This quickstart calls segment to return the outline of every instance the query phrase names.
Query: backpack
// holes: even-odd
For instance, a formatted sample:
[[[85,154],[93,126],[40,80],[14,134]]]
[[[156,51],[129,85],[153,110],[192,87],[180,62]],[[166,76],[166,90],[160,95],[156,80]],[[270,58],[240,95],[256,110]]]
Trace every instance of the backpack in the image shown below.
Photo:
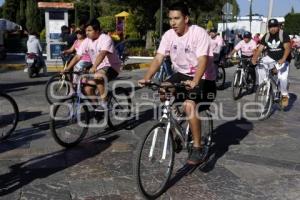
[[[279,30],[279,38],[281,43],[283,43],[283,30]],[[266,43],[267,43],[270,37],[270,33],[268,33],[270,32],[266,33],[265,42]]]

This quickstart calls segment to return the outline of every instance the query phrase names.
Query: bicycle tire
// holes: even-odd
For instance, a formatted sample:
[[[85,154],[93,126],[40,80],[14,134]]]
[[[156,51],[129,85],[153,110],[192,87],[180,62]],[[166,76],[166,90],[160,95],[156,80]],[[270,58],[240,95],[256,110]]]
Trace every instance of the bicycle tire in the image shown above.
[[[55,102],[57,102],[63,100],[63,98],[52,98],[51,91],[51,84],[57,81],[59,81],[59,84],[62,80],[62,75],[60,73],[53,75],[47,82],[45,88],[45,95],[47,102],[51,105]],[[70,73],[67,73],[65,77],[66,77],[64,82],[61,83],[64,85],[60,85],[58,86],[62,89],[62,88],[66,88],[66,91],[61,93],[66,96],[66,99],[72,89],[70,87],[71,85],[69,81],[70,79]],[[53,88],[55,91],[54,85]],[[61,95],[57,95],[58,97]],[[62,91],[64,90],[60,90]],[[55,92],[57,92],[56,90]],[[59,91],[58,93],[60,93]]]
[[[261,102],[259,99],[259,97],[263,95],[263,96],[266,95],[265,92],[269,91],[269,93],[270,97],[267,99],[265,103],[267,105],[263,105],[264,109],[264,111],[262,112],[256,112],[259,120],[264,120],[270,117],[273,103],[274,99],[273,90],[272,91],[272,86],[270,83],[270,87],[267,87],[267,85],[264,81],[264,83],[260,84],[256,92],[255,97],[255,101],[257,105],[256,106],[256,110],[260,110],[261,106],[258,106],[259,102],[260,104]],[[265,108],[266,106],[266,110]]]
[[[77,109],[75,102],[77,101],[76,97],[74,97],[70,99],[67,99],[55,105],[53,105],[50,111],[50,130],[55,141],[60,145],[67,148],[73,147],[79,144],[83,139],[87,133],[88,129],[89,119],[90,119],[88,107],[84,105],[79,108],[83,108],[83,116],[84,124],[82,125],[78,123],[77,118],[78,117],[77,110],[75,116],[74,113],[74,109]],[[59,110],[64,105],[66,105],[71,106],[72,112],[71,111],[72,114],[70,118],[68,112],[68,117],[71,119],[66,119],[65,121],[73,123],[77,123],[82,130],[78,128],[74,128],[72,129],[67,123],[67,126],[63,123],[59,122],[62,121],[57,114]],[[59,129],[64,127],[70,127],[70,128],[72,132],[66,130],[63,134],[67,137],[71,135],[75,135],[75,131],[79,131],[79,133],[77,137],[72,141],[67,141],[60,136],[60,134]],[[81,121],[83,119],[80,119],[80,123]],[[63,118],[64,116],[60,117]],[[66,102],[69,101],[71,102]]]
[[[166,130],[166,124],[162,123],[158,123],[150,129],[150,131],[145,135],[140,144],[138,148],[138,153],[135,165],[135,170],[134,170],[137,183],[138,189],[141,194],[148,199],[154,199],[160,196],[165,190],[167,184],[171,177],[174,164],[174,158],[175,154],[174,149],[174,143],[173,136],[170,130],[169,133],[168,144],[169,149],[168,150],[168,158],[171,159],[167,162],[166,171],[163,175],[158,175],[162,167],[153,166],[155,159],[159,159],[162,154],[158,151],[158,158],[152,157],[150,162],[144,164],[142,161],[143,154],[143,150],[146,150],[147,139],[151,137],[152,132],[154,135],[156,129],[161,129],[162,132],[157,131],[157,135],[156,142],[161,142],[164,143],[164,138]],[[144,183],[148,178],[153,178],[150,182],[157,181],[153,184],[158,188],[153,191],[149,191]],[[144,166],[152,168],[156,170],[148,170],[149,174],[146,175],[149,176],[144,179],[143,178],[147,170],[140,169]],[[150,139],[150,147],[152,144],[152,140]],[[163,163],[159,160],[155,160],[159,163]],[[160,183],[156,183],[160,181],[157,179],[162,179]],[[156,148],[162,151],[163,148]],[[146,159],[149,157],[146,152]],[[161,135],[163,139],[158,139]],[[156,155],[156,150],[153,154]],[[157,143],[153,146],[157,146]]]
[[[234,100],[236,100],[240,98],[242,90],[242,88],[239,84],[241,77],[241,72],[240,70],[236,70],[234,74],[234,78],[232,84],[232,96]]]
[[[127,121],[131,115],[132,103],[129,92],[125,89],[121,87],[116,87],[113,92],[109,92],[108,99],[108,107],[109,111],[107,115],[107,122],[109,127],[113,129],[117,129],[119,127],[123,124],[127,122]],[[120,117],[119,114],[124,114],[125,116]],[[123,111],[128,111],[127,113]]]
[[[216,82],[216,86],[218,90],[220,90],[224,88],[225,84],[226,77],[226,73],[224,67],[222,66],[218,66],[217,73]]]
[[[249,70],[248,71],[246,77],[247,86],[246,89],[249,94],[253,93],[255,91],[256,79],[255,71],[251,71],[256,69],[251,69]],[[250,83],[250,87],[249,85]]]
[[[0,106],[1,107],[0,114],[0,128],[1,132],[0,136],[0,140],[3,140],[9,137],[13,132],[16,128],[19,120],[19,110],[17,104],[14,99],[10,96],[4,93],[0,93]],[[2,106],[3,105],[3,101],[7,101],[12,107],[13,112],[12,115],[12,120],[9,120],[9,116],[12,114],[6,115],[4,113],[4,109],[8,109],[8,105],[6,105]],[[6,131],[5,129],[5,125],[11,125],[11,127]],[[2,130],[4,130],[3,134],[2,131]],[[2,99],[3,97],[3,100],[1,100]],[[9,123],[6,123],[7,122]]]

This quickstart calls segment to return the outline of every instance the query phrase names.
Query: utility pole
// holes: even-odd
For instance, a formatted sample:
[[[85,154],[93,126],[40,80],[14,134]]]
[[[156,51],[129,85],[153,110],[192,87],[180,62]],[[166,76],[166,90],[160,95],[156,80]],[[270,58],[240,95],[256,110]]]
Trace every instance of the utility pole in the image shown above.
[[[252,1],[254,0],[249,0],[250,4],[249,11],[249,17],[250,27],[250,31],[251,33],[252,19]]]
[[[160,38],[161,38],[163,30],[163,0],[160,0],[160,31],[159,35],[160,33]]]
[[[273,2],[273,0],[269,0],[269,5],[268,16],[268,20],[272,18]]]

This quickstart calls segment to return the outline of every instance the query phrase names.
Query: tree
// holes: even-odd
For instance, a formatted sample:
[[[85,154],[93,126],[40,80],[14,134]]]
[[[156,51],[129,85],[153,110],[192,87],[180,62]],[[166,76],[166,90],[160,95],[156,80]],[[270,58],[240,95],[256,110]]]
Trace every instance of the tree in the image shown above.
[[[37,32],[37,33],[41,30],[40,17],[40,13],[37,7],[37,1],[35,0],[27,0],[26,5],[26,29],[30,32]]]
[[[101,27],[101,29],[107,32],[111,32],[115,31],[115,29],[116,25],[114,16],[105,16],[97,18],[100,23]]]
[[[17,4],[18,6],[17,0],[6,0],[3,5],[2,7],[3,11],[2,12],[3,18],[7,19],[14,22],[16,21],[16,16],[18,7]]]
[[[21,25],[23,27],[25,26],[26,22],[25,8],[26,8],[25,4],[25,0],[20,0],[19,9],[17,11],[16,20],[17,24]]]
[[[294,14],[289,14],[285,16],[284,31],[285,31],[289,34],[299,34],[300,32],[300,14],[298,13]]]

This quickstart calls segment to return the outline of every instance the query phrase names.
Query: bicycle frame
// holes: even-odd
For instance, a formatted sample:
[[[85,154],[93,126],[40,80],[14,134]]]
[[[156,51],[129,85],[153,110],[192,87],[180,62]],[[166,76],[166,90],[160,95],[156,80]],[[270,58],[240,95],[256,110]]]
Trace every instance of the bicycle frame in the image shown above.
[[[167,122],[167,127],[165,135],[164,144],[164,146],[161,160],[165,160],[166,159],[166,155],[168,144],[169,135],[171,127],[174,131],[175,134],[179,136],[180,140],[184,143],[185,148],[186,148],[188,144],[187,143],[189,131],[189,123],[184,133],[183,131],[184,131],[180,124],[178,122],[173,116],[171,110],[171,106],[172,108],[173,101],[169,98],[164,102],[163,109],[163,114],[161,120],[160,118],[160,122],[168,121]],[[154,133],[150,150],[149,154],[149,158],[152,158],[156,142],[158,131],[158,129],[156,129]]]

